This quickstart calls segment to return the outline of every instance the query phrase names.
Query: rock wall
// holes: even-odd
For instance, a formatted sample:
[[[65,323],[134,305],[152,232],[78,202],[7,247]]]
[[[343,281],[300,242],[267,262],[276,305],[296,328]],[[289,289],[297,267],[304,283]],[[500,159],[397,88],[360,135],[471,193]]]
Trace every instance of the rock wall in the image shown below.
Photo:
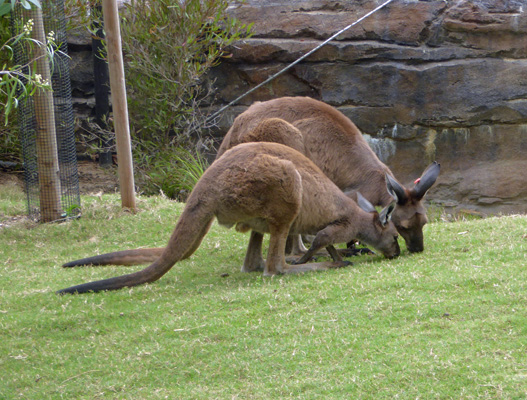
[[[310,96],[335,106],[356,123],[379,156],[403,183],[411,182],[433,159],[441,162],[442,170],[437,183],[429,192],[428,199],[449,209],[482,212],[486,214],[527,212],[527,79],[527,3],[523,0],[436,1],[394,0],[391,4],[348,31],[264,87],[254,92],[224,113],[214,134],[219,141],[236,116],[254,101],[297,95]],[[234,0],[230,12],[247,23],[253,22],[253,37],[235,44],[232,57],[213,70],[211,75],[219,89],[215,107],[226,104],[309,51],[334,33],[353,22],[383,2],[378,0],[335,1],[323,0],[247,0],[242,5]],[[78,32],[69,34],[68,41],[72,67],[71,73],[74,107],[81,126],[94,114],[93,68],[90,35]]]
[[[379,156],[402,182],[411,182],[433,159],[441,163],[442,171],[437,183],[429,193],[428,199],[449,209],[482,212],[487,214],[527,212],[527,79],[527,5],[524,0],[436,1],[397,0],[351,29],[264,87],[254,92],[226,111],[216,134],[221,137],[235,117],[254,101],[286,96],[306,95],[334,105],[357,124]],[[322,41],[382,3],[381,0],[338,1],[320,0],[295,0],[280,2],[268,0],[248,0],[243,4],[234,4],[230,11],[244,22],[254,22],[253,37],[238,43],[233,49],[233,57],[214,69],[212,75],[219,89],[217,102],[226,104],[318,45]]]

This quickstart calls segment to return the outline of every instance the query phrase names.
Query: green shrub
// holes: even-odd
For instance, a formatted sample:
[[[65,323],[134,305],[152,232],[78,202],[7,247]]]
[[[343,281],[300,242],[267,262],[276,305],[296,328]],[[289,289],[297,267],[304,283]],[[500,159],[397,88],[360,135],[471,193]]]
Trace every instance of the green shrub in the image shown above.
[[[249,34],[250,27],[242,24],[227,15],[226,10],[230,3],[226,0],[161,0],[154,2],[147,0],[132,0],[125,6],[121,28],[122,32],[128,95],[129,116],[135,149],[134,157],[138,187],[146,194],[164,193],[168,197],[184,200],[208,164],[200,153],[200,149],[207,148],[207,141],[202,139],[198,129],[206,118],[200,111],[200,105],[209,104],[214,90],[210,85],[204,84],[204,79],[208,70],[219,63],[222,58],[227,57],[226,47],[243,36]]]
[[[213,66],[218,64],[223,57],[229,57],[225,48],[248,33],[251,28],[226,15],[226,10],[230,3],[226,0],[160,0],[153,2],[149,0],[132,0],[126,6],[123,13],[122,32],[128,94],[128,101],[131,124],[137,140],[151,141],[162,146],[173,145],[186,147],[196,140],[195,131],[204,119],[199,110],[201,105],[210,100],[214,89],[204,83],[205,74]]]
[[[155,145],[152,144],[148,150],[135,152],[143,156],[137,156],[135,162],[142,167],[136,169],[138,172],[136,179],[140,191],[146,194],[157,194],[161,193],[170,198],[185,201],[188,195],[192,190],[194,186],[208,166],[207,160],[198,152],[194,152],[181,148],[176,148],[160,149]]]
[[[7,125],[0,124],[0,160],[5,161],[20,161],[21,157],[21,150],[17,130],[16,117],[16,113],[12,113],[8,121]],[[0,43],[7,43],[12,36],[9,24],[9,18],[5,15],[0,17]],[[0,52],[0,62],[4,69],[11,64],[11,53],[6,50]],[[5,121],[6,117],[5,113],[6,109],[5,107],[0,107],[0,121]],[[0,90],[0,104],[4,105],[8,101]]]

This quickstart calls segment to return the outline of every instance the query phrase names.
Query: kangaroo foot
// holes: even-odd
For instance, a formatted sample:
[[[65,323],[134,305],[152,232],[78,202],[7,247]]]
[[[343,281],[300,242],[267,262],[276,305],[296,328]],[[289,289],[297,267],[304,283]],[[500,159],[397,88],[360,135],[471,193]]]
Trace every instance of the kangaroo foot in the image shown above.
[[[248,260],[245,260],[244,264],[241,269],[241,272],[259,272],[264,270],[265,266],[265,262],[262,257],[261,259],[251,260],[248,263]]]

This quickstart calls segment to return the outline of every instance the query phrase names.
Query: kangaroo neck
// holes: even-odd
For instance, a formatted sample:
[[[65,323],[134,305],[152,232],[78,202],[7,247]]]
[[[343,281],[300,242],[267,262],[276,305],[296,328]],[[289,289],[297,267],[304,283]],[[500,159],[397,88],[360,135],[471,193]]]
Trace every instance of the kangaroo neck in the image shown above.
[[[374,213],[369,213],[363,210],[358,207],[360,211],[359,217],[357,219],[357,231],[356,238],[361,241],[373,246],[376,244],[375,223],[374,219],[375,217]]]

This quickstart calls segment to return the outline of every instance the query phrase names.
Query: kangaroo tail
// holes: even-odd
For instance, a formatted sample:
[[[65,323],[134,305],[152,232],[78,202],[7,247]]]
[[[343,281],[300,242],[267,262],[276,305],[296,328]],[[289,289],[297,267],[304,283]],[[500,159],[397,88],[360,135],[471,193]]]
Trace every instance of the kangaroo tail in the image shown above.
[[[97,266],[104,265],[126,265],[128,266],[154,262],[158,258],[159,258],[164,250],[164,248],[146,248],[142,249],[137,249],[120,251],[108,253],[81,259],[69,262],[62,265],[65,268],[89,265]]]
[[[181,216],[165,249],[161,249],[162,253],[151,265],[140,271],[116,277],[98,281],[91,282],[67,288],[57,291],[57,294],[96,292],[108,290],[116,290],[125,287],[130,287],[152,282],[157,280],[170,270],[175,263],[190,256],[199,246],[213,221],[213,213],[208,212],[201,207],[189,207],[189,202],[187,202],[187,207]]]

